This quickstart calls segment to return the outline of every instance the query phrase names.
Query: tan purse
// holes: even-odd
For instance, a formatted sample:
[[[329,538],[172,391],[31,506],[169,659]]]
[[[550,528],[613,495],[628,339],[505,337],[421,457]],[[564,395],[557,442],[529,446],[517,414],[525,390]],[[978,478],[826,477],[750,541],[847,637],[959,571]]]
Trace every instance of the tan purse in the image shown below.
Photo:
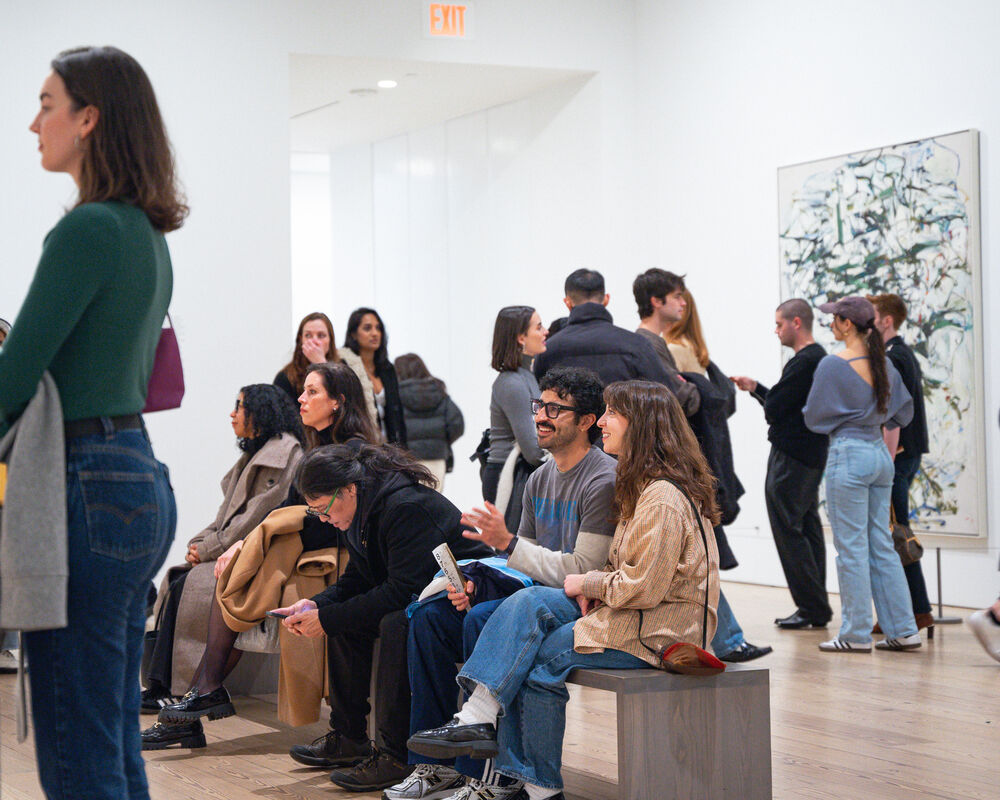
[[[924,548],[908,526],[899,522],[895,515],[894,509],[890,502],[890,528],[894,547],[898,554],[903,566],[907,566],[917,561],[922,557]]]

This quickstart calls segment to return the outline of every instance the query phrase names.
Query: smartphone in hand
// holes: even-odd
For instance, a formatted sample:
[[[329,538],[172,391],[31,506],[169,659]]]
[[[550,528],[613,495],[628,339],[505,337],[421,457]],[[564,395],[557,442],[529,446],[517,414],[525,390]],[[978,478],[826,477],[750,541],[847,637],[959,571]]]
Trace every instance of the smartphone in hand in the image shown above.
[[[284,614],[273,611],[267,611],[266,616],[272,617],[280,619],[286,619],[289,615]]]

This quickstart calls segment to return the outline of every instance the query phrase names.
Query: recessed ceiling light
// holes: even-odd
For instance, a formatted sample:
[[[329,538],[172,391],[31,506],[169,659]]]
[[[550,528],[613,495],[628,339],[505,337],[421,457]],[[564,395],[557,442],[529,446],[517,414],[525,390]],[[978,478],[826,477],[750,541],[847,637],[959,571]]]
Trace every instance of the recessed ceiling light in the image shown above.
[[[370,88],[359,88],[350,90],[350,94],[361,97],[371,96],[372,95],[377,94],[377,90]]]
[[[396,88],[398,84],[397,81],[389,79],[384,79],[377,82],[377,87],[384,89],[389,89]]]

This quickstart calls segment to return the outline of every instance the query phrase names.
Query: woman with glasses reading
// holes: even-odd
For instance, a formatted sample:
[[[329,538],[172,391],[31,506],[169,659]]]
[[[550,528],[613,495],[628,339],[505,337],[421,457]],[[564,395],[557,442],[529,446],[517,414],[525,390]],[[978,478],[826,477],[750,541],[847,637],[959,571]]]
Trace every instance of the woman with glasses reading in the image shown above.
[[[439,570],[431,550],[446,542],[456,559],[491,556],[493,550],[462,537],[461,511],[432,487],[433,475],[409,454],[392,445],[353,447],[338,445],[313,450],[302,460],[296,484],[312,513],[344,532],[350,560],[339,582],[313,597],[275,611],[289,616],[282,623],[294,634],[309,637],[327,636],[332,730],[311,744],[292,747],[291,758],[309,766],[355,768],[335,771],[330,779],[344,788],[365,791],[393,786],[413,770],[407,763],[406,740],[409,733],[410,690],[407,669],[405,608]],[[381,639],[375,698],[378,727],[374,749],[366,734],[374,639]]]

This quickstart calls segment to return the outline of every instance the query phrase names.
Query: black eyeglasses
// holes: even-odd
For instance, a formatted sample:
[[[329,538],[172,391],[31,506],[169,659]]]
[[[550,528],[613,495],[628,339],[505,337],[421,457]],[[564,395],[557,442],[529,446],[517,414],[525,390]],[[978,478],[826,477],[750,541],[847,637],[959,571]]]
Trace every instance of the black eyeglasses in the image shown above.
[[[539,399],[533,399],[531,402],[531,413],[537,415],[543,407],[546,415],[549,419],[556,419],[562,411],[578,411],[576,407],[561,404],[553,402],[546,403]]]
[[[309,516],[320,517],[328,515],[331,508],[339,493],[339,489],[334,491],[330,501],[324,510],[320,510],[307,505],[306,512]]]
[[[238,412],[241,408],[245,407],[245,403],[238,398],[237,398],[235,402],[234,412]]]

